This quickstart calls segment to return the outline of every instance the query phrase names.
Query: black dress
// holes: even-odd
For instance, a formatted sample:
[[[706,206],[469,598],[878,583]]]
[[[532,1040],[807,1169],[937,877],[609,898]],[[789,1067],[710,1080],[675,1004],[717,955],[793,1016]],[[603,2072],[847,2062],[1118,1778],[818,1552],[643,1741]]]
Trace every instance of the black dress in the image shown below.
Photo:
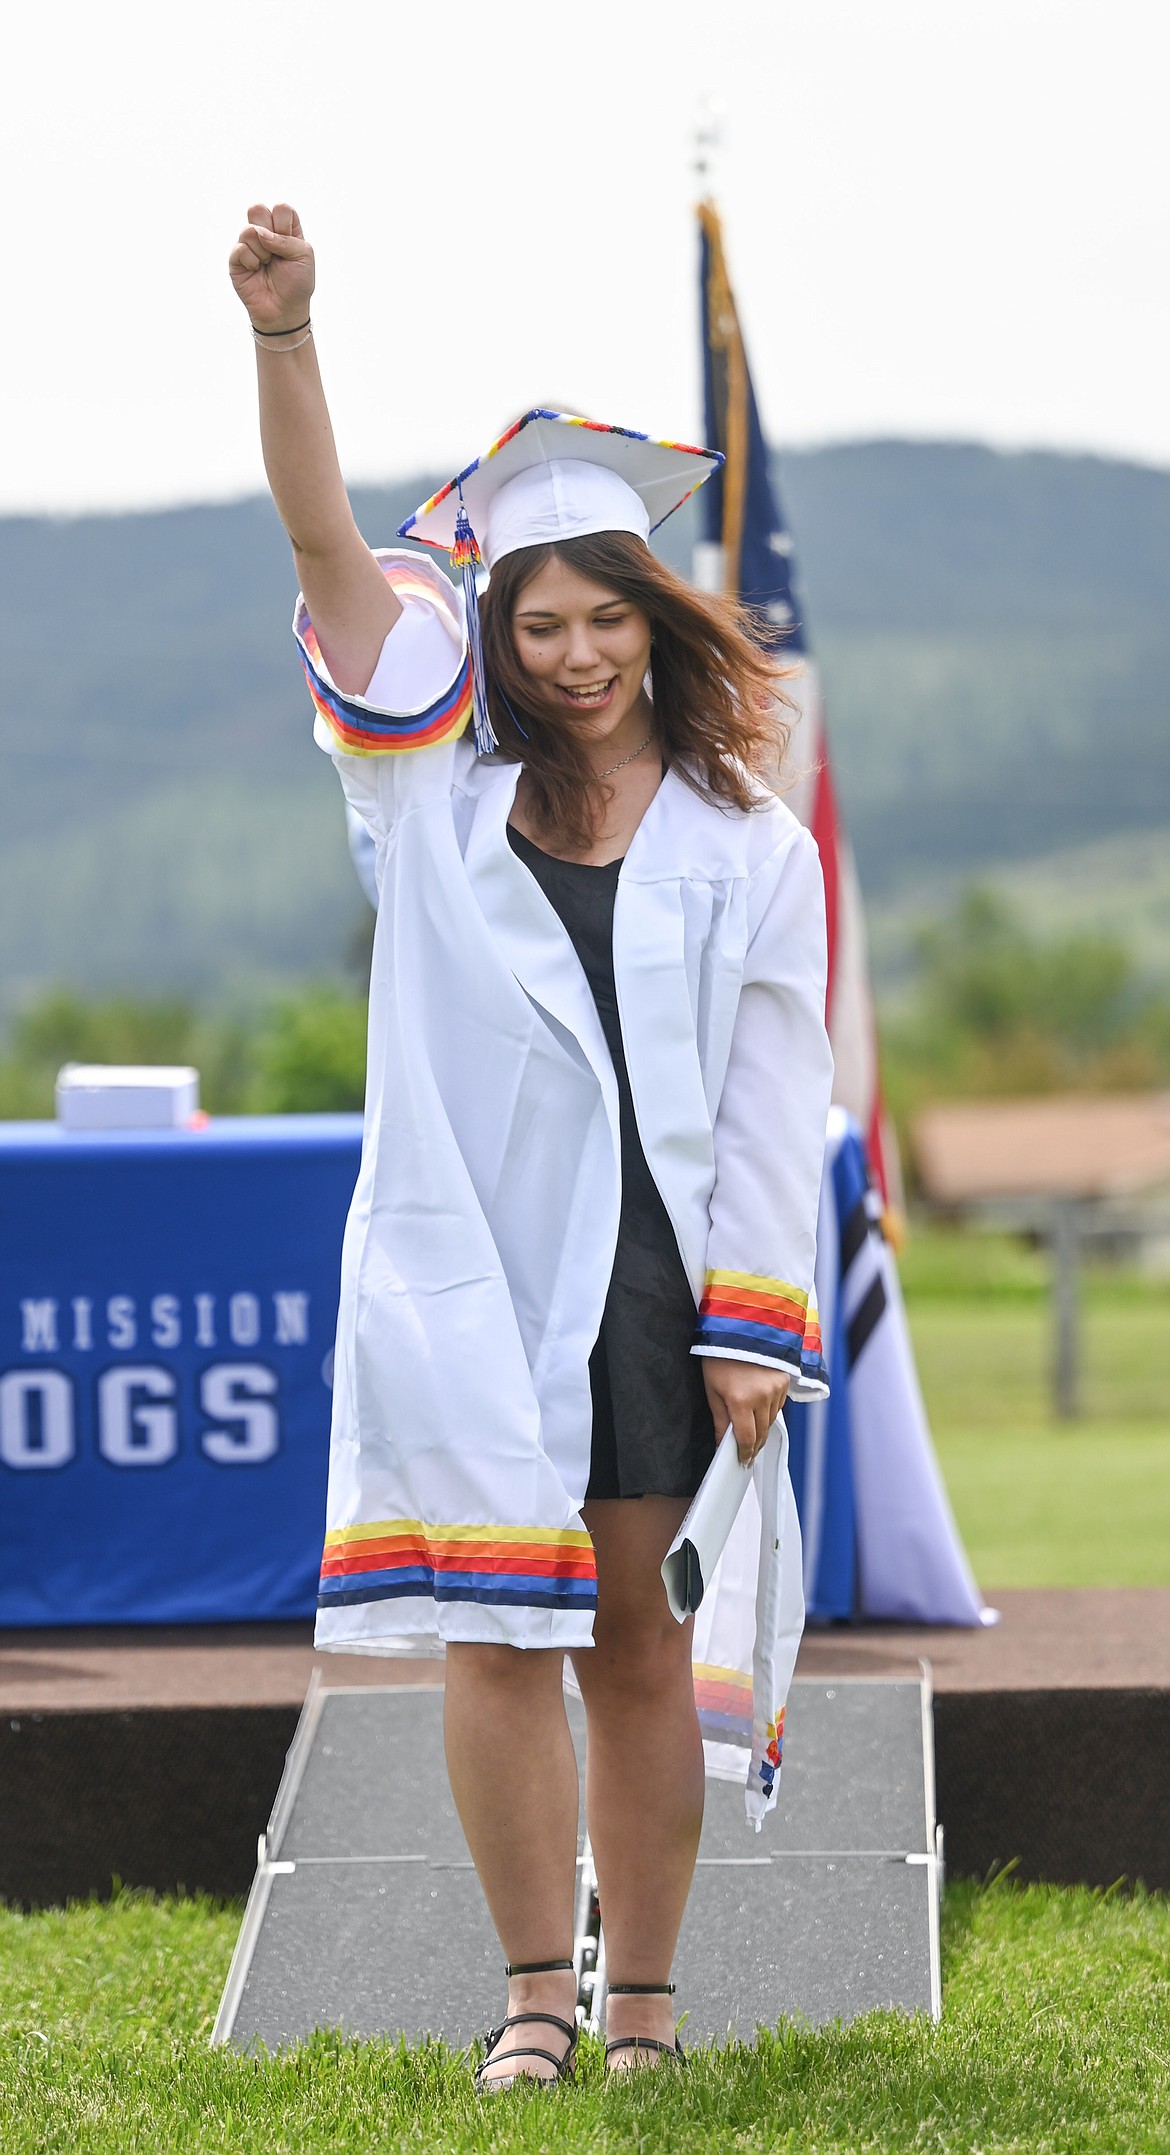
[[[589,1364],[593,1409],[591,1467],[586,1499],[657,1495],[692,1498],[715,1452],[715,1434],[699,1359],[690,1354],[696,1323],[695,1305],[671,1222],[646,1161],[637,1128],[619,1020],[612,949],[613,919],[620,861],[599,866],[558,860],[509,825],[508,840],[559,915],[586,975],[614,1066],[619,1096],[622,1193],[616,1253],[599,1336]]]

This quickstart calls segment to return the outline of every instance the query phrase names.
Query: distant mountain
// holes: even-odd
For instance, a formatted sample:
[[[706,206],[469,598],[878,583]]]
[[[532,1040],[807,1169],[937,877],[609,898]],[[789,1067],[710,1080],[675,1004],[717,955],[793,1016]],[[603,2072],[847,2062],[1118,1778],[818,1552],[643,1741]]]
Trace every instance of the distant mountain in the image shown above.
[[[0,1008],[47,981],[247,995],[276,980],[335,967],[361,917],[332,771],[312,745],[307,706],[287,629],[294,588],[287,548],[269,504],[251,500],[154,514],[0,522]],[[886,442],[780,455],[777,472],[798,547],[812,638],[826,677],[831,746],[866,889],[900,902],[944,873],[970,873],[1170,821],[1170,474],[1096,459]],[[432,483],[426,474],[392,489],[359,491],[354,504],[367,537],[381,543]],[[664,553],[685,567],[693,530],[685,512],[663,530]]]
[[[831,742],[865,883],[877,895],[934,868],[1023,859],[1113,832],[1170,820],[1170,473],[1088,458],[994,454],[980,448],[877,443],[780,458],[780,476],[804,569],[810,626],[825,669]]]

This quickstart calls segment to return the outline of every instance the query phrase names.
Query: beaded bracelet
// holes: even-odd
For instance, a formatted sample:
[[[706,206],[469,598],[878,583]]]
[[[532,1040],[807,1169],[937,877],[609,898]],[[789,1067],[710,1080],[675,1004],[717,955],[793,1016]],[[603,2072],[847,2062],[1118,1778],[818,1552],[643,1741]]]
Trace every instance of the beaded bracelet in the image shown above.
[[[305,335],[299,338],[296,343],[289,345],[278,345],[267,343],[263,343],[259,340],[264,333],[253,332],[258,348],[268,350],[274,355],[298,351],[312,339],[313,332],[311,326]]]

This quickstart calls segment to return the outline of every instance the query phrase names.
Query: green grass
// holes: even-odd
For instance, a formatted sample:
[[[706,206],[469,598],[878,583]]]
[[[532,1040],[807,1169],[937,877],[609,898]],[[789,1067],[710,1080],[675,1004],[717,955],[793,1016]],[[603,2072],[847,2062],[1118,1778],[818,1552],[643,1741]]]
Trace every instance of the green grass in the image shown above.
[[[1170,1435],[1101,1423],[1079,1426],[1074,1436],[1009,1427],[990,1432],[936,1432],[936,1444],[950,1499],[975,1574],[990,1599],[1001,1588],[1144,1586],[1170,1586]]]
[[[647,2074],[632,2084],[606,2086],[595,2045],[586,2046],[576,2088],[476,2103],[466,2063],[435,2045],[412,2053],[325,2036],[273,2059],[210,2052],[206,2042],[240,1914],[205,1902],[156,1902],[140,1897],[27,1917],[0,1911],[0,2143],[8,2155],[169,2155],[354,2155],[394,2150],[655,2151],[697,2155],[710,2149],[852,2155],[872,2150],[1017,2151],[1046,2155],[1091,2148],[1098,2155],[1162,2155],[1170,2138],[1170,1904],[1163,1898],[1014,1885],[1003,1879],[988,1889],[962,1884],[949,1891],[944,1926],[943,2025],[878,2013],[848,2028],[763,2035],[755,2047],[694,2057],[684,2074]]]
[[[966,1549],[982,1587],[1170,1585],[1170,1283],[1097,1267],[1084,1278],[1080,1417],[1064,1425],[1053,1420],[1049,1385],[1050,1325],[1045,1257],[1005,1238],[920,1229],[912,1237],[901,1266],[916,1358],[938,1454]]]

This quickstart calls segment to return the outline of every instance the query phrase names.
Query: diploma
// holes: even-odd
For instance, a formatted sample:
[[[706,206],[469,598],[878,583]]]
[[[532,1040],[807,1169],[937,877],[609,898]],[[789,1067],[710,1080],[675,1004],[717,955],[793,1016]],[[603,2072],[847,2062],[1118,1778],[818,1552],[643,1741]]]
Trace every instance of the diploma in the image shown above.
[[[752,1480],[753,1465],[742,1466],[730,1424],[660,1569],[672,1613],[680,1624],[698,1609]],[[774,1427],[784,1428],[782,1416]]]

